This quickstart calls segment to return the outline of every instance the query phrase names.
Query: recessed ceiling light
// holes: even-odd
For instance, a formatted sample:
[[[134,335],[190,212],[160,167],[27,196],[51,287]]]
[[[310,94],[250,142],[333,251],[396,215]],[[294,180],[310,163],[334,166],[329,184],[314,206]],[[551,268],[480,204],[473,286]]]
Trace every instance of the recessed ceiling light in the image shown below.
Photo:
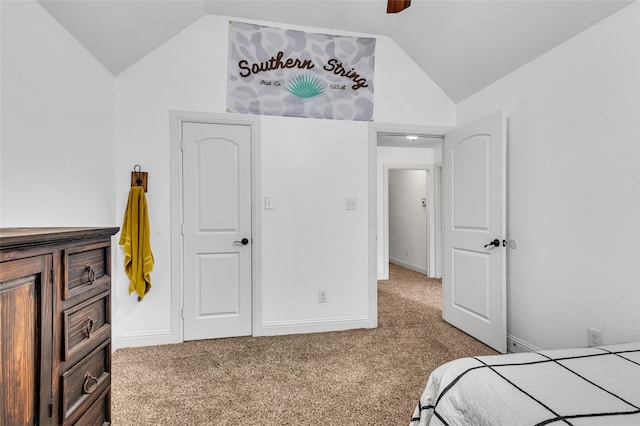
[[[411,141],[415,141],[418,137],[419,136],[412,135],[408,135],[405,137]]]

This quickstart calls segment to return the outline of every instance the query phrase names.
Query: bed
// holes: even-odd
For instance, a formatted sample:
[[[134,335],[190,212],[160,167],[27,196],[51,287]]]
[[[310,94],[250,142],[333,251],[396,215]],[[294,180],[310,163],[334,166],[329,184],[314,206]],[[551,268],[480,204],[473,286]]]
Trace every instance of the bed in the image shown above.
[[[491,425],[572,425],[576,426],[595,425],[640,425],[640,342],[585,348],[553,350],[536,352],[462,358],[442,365],[431,373],[424,391],[415,409],[410,426],[443,425]]]

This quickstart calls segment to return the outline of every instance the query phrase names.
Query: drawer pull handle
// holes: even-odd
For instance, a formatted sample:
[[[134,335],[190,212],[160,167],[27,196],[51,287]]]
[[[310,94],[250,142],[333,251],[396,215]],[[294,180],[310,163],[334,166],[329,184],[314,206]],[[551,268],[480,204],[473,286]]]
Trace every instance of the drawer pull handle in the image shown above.
[[[96,390],[98,382],[98,379],[94,377],[89,373],[91,372],[86,372],[84,376],[85,380],[84,382],[83,389],[86,394],[90,394],[94,392]],[[89,382],[93,382],[92,384]]]
[[[93,329],[94,323],[92,319],[87,319],[86,322],[86,324],[87,338],[90,338],[93,331]]]
[[[91,265],[89,264],[86,265],[86,269],[88,272],[88,277],[90,284],[94,284],[96,279],[96,274]]]

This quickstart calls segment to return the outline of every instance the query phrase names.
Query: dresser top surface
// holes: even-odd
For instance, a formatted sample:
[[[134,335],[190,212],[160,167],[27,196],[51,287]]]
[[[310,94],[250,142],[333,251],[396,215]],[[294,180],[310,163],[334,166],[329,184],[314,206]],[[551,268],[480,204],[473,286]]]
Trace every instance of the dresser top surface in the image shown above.
[[[62,239],[66,240],[81,239],[104,236],[109,236],[115,234],[120,229],[117,227],[18,227],[14,228],[0,228],[0,247],[4,248],[18,244],[27,244],[35,242],[50,242]]]

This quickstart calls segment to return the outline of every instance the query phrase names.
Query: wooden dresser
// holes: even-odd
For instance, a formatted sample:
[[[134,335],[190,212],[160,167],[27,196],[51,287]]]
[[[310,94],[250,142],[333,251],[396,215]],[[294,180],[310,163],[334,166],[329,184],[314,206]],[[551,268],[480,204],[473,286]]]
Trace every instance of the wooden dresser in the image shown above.
[[[111,343],[111,237],[119,228],[0,228],[0,425],[102,425],[110,423]]]

